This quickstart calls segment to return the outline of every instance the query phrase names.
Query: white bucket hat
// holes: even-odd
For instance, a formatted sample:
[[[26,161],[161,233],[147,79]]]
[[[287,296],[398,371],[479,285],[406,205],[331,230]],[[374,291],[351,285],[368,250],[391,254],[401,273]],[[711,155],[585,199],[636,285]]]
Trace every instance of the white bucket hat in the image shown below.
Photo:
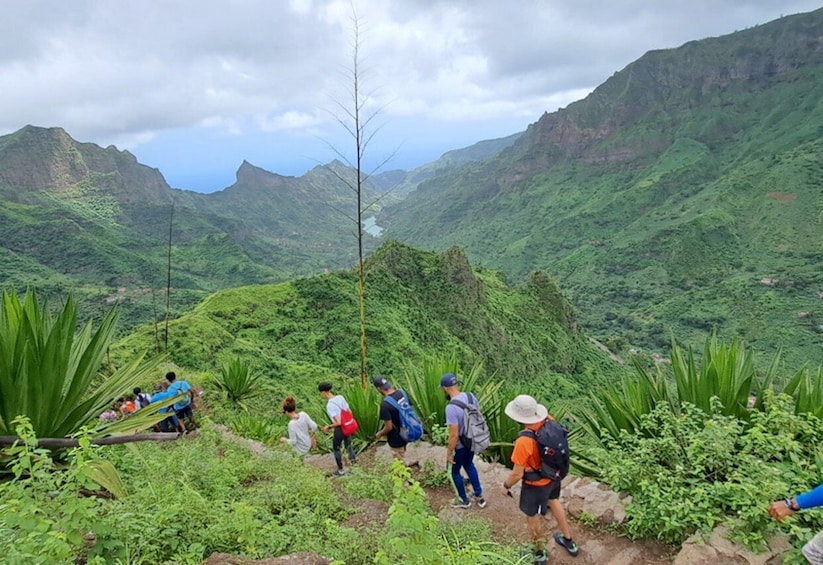
[[[528,395],[519,395],[512,401],[508,403],[505,409],[505,414],[515,421],[522,424],[534,424],[546,419],[548,415],[548,411],[546,407],[540,404],[532,397]]]

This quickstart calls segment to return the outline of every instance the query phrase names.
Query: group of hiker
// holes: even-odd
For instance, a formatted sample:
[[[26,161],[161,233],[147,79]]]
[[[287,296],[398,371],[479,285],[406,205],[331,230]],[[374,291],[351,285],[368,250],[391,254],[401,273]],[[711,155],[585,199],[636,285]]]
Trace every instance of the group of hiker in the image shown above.
[[[502,493],[512,497],[511,488],[521,483],[519,507],[526,517],[528,530],[534,547],[534,563],[545,564],[547,557],[542,517],[550,511],[561,529],[554,534],[554,540],[572,556],[579,554],[563,508],[558,499],[562,480],[568,471],[569,461],[567,430],[550,416],[547,409],[530,396],[520,395],[506,405],[505,414],[524,427],[515,441],[511,459],[513,466],[511,473],[499,487]],[[470,392],[461,390],[459,378],[454,373],[445,373],[439,384],[449,400],[444,414],[449,433],[446,450],[447,470],[457,495],[452,504],[453,508],[468,509],[475,505],[482,510],[487,504],[474,457],[490,445],[489,431],[476,396]],[[333,431],[332,450],[337,468],[331,475],[338,477],[345,474],[342,447],[346,449],[350,464],[356,463],[356,454],[351,444],[351,438],[359,426],[345,398],[334,393],[331,382],[323,382],[318,385],[318,392],[326,401],[326,412],[330,422],[321,428],[304,412],[298,412],[294,397],[285,398],[282,411],[289,417],[288,437],[281,438],[281,442],[290,444],[298,455],[305,456],[315,445],[318,428],[325,432]],[[385,377],[376,376],[371,383],[383,397],[378,414],[383,424],[373,437],[375,441],[385,438],[394,457],[405,462],[407,445],[423,436],[423,427],[406,392],[396,388]],[[470,499],[462,474],[464,470],[472,489]]]
[[[188,382],[182,379],[178,379],[174,371],[169,371],[165,376],[164,380],[155,384],[153,394],[146,393],[139,387],[135,387],[131,393],[119,398],[111,408],[100,415],[100,421],[109,422],[128,417],[151,404],[179,396],[178,400],[171,405],[160,409],[158,413],[169,414],[166,418],[154,426],[155,431],[186,433],[188,428],[195,428],[197,424],[194,417],[194,390]]]

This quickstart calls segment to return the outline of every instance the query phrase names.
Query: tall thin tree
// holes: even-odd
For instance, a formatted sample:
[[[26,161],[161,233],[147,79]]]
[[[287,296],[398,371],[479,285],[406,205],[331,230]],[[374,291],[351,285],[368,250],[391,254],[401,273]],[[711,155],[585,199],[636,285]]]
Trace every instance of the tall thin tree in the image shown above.
[[[172,201],[169,223],[168,244],[167,278],[165,320],[164,343],[165,351],[168,351],[169,328],[170,310],[170,299],[171,277],[172,253],[172,240],[173,228],[174,206],[174,201]]]
[[[366,275],[364,265],[364,231],[363,217],[385,194],[365,205],[364,200],[365,194],[364,190],[367,179],[390,160],[397,151],[392,152],[369,172],[364,171],[366,150],[380,127],[371,127],[381,108],[371,111],[365,109],[372,97],[363,90],[363,73],[361,65],[361,51],[362,23],[352,2],[351,8],[352,14],[352,63],[347,76],[351,88],[349,93],[350,97],[347,103],[334,100],[335,104],[343,114],[334,116],[336,121],[343,127],[353,140],[355,151],[354,162],[336,147],[329,145],[332,149],[347,165],[355,170],[355,180],[351,180],[333,168],[327,167],[329,171],[354,192],[356,197],[356,214],[351,219],[355,221],[358,253],[358,283],[360,334],[360,362],[361,384],[364,389],[367,385],[366,288]]]

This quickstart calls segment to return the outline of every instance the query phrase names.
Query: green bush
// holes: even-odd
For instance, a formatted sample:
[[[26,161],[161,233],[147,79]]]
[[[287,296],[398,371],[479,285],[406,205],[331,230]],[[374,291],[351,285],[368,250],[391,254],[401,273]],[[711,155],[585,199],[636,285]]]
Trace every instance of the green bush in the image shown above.
[[[608,438],[598,458],[606,479],[614,489],[631,494],[633,499],[627,510],[629,518],[626,526],[629,534],[638,537],[655,537],[668,542],[679,542],[696,530],[710,530],[719,523],[729,523],[733,538],[756,547],[762,545],[767,534],[779,527],[765,511],[769,502],[806,489],[820,482],[817,447],[823,438],[823,421],[810,414],[794,415],[790,396],[782,395],[775,397],[767,391],[764,400],[764,411],[752,411],[749,423],[725,414],[720,401],[714,400],[709,413],[685,402],[677,414],[665,403],[661,403],[648,414],[641,416],[637,433],[624,432],[616,438]],[[819,529],[823,522],[812,513],[799,515],[800,521]]]

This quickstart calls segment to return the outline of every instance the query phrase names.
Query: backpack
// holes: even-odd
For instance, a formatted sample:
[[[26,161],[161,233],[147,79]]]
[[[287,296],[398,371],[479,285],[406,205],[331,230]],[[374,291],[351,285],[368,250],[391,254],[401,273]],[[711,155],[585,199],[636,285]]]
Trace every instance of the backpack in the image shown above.
[[[474,453],[478,453],[488,448],[490,444],[490,432],[485,418],[479,408],[479,403],[472,393],[468,393],[469,405],[455,399],[451,399],[449,403],[459,407],[463,409],[464,421],[464,433],[460,437],[460,441],[464,447]]]
[[[400,401],[388,394],[385,398],[387,402],[399,411],[400,423],[399,433],[402,439],[408,442],[419,440],[422,436],[423,432],[423,426],[418,416],[411,405],[405,392],[401,390],[402,397]]]
[[[149,395],[141,392],[141,393],[137,395],[136,401],[139,407],[139,408],[143,408],[149,405],[151,401]]]
[[[534,481],[544,478],[559,480],[565,477],[569,470],[570,462],[569,458],[568,431],[564,426],[548,417],[537,433],[530,429],[523,429],[517,437],[525,436],[530,437],[537,442],[541,457],[541,469],[534,471],[525,471],[524,480]]]
[[[340,417],[340,427],[342,432],[345,437],[349,437],[356,433],[359,428],[359,425],[350,410],[341,410]]]

